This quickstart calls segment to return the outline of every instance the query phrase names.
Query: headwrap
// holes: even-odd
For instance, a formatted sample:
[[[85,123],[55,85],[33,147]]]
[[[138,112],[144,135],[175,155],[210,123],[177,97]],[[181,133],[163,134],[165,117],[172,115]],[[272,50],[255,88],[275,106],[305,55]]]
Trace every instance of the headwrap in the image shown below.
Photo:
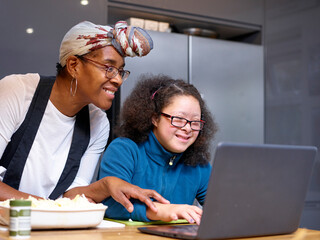
[[[117,50],[122,57],[130,56],[131,57],[137,56],[141,57],[147,55],[153,47],[153,41],[147,32],[143,29],[138,27],[128,26],[125,21],[120,21],[116,23],[114,27],[98,25],[92,23],[87,20],[76,25],[69,30],[64,37],[61,43],[59,61],[62,67],[66,66],[66,61],[69,56],[76,55],[82,55],[101,48],[111,45]]]

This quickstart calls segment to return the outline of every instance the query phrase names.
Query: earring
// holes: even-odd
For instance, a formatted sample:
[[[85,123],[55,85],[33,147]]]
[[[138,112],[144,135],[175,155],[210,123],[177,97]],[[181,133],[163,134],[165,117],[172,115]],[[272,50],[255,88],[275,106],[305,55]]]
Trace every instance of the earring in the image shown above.
[[[72,78],[70,88],[70,92],[71,96],[73,96],[74,97],[76,93],[77,89],[77,79],[76,78]],[[75,79],[75,89],[73,93],[73,83]]]

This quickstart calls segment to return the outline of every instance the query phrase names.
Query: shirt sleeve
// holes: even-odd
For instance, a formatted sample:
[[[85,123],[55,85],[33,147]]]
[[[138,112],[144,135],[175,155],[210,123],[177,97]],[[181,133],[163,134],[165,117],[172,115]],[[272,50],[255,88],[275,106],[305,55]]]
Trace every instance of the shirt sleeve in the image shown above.
[[[206,194],[211,172],[211,168],[212,168],[210,164],[208,163],[207,165],[203,166],[201,166],[201,180],[199,188],[197,192],[196,198],[200,204],[201,205],[205,204],[204,203]]]
[[[136,165],[135,162],[138,161],[138,146],[134,142],[129,139],[125,138],[117,138],[111,142],[104,154],[100,165],[99,178],[100,179],[107,176],[114,176],[126,181],[132,184],[132,179],[134,174]],[[145,204],[139,201],[134,199],[130,200],[134,206],[134,211],[130,213],[120,204],[113,199],[114,198],[109,197],[102,202],[108,206],[105,216],[109,218],[126,220],[130,219],[138,221],[150,221],[146,216],[146,208]]]
[[[12,136],[19,126],[21,122],[24,113],[24,109],[23,107],[26,101],[25,97],[26,95],[26,90],[24,86],[17,76],[18,75],[10,75],[0,80],[0,107],[1,111],[0,118],[0,160],[7,146],[10,141]],[[2,181],[6,171],[6,168],[0,166],[0,181]]]
[[[0,158],[1,158],[6,147],[10,140],[12,135],[16,130],[17,124],[20,119],[22,110],[23,102],[25,98],[25,90],[23,84],[14,77],[14,75],[10,75],[0,80],[0,107],[1,111],[0,118]]]

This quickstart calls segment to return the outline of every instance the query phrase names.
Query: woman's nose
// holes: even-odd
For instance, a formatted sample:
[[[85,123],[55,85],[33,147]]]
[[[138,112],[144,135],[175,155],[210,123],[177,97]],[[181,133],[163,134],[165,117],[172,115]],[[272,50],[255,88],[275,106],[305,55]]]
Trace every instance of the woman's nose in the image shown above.
[[[183,127],[181,128],[188,132],[192,131],[191,127],[191,123],[189,122]]]
[[[115,77],[111,78],[110,81],[115,84],[119,87],[122,85],[123,81],[121,75],[118,73]]]

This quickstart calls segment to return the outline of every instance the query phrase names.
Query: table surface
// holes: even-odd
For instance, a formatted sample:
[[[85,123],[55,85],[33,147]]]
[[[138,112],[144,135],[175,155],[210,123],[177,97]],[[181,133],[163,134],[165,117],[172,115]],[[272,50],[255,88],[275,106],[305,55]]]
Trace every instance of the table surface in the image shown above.
[[[172,239],[172,238],[163,237],[141,233],[139,231],[137,228],[139,226],[127,226],[123,228],[96,229],[90,229],[68,230],[35,230],[31,232],[31,237],[28,239],[42,239],[51,240],[55,239],[64,240],[75,239],[80,240],[84,239],[89,240],[120,239],[124,240],[129,239],[141,240],[150,239],[159,239],[157,240]],[[283,235],[269,236],[249,238],[241,238],[241,240],[320,240],[320,231],[315,230],[303,229],[298,229],[295,233],[291,234]],[[8,231],[0,231],[0,240],[10,239]]]

